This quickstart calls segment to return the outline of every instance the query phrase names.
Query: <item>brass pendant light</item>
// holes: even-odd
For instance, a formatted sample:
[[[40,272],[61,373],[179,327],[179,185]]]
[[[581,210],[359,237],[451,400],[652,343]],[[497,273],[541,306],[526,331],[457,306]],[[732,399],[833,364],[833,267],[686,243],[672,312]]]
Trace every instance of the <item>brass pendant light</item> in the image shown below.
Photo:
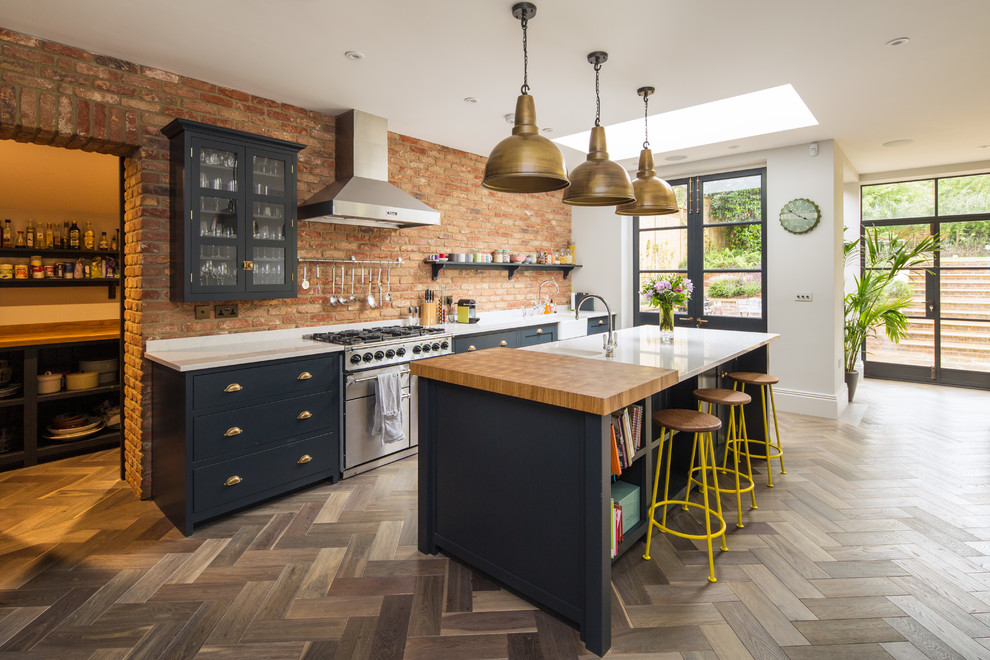
[[[652,87],[642,87],[637,90],[638,94],[644,98],[645,110],[644,109],[645,138],[639,161],[637,177],[633,183],[635,201],[615,208],[618,215],[638,216],[663,215],[677,213],[679,209],[674,191],[667,182],[655,175],[653,154],[649,147],[648,134],[648,98],[656,90]]]
[[[535,102],[529,93],[527,35],[528,20],[535,16],[536,6],[528,2],[519,2],[512,7],[512,15],[521,21],[523,33],[524,81],[515,107],[515,123],[511,136],[499,142],[492,151],[486,164],[482,185],[487,189],[511,193],[535,193],[559,190],[569,185],[562,154],[552,142],[541,135],[536,124]]]
[[[587,56],[589,62],[593,64],[595,72],[596,118],[591,133],[587,160],[575,168],[570,174],[571,185],[563,194],[562,203],[579,206],[611,206],[635,202],[635,196],[628,174],[622,166],[608,159],[606,144],[605,129],[600,124],[600,103],[599,74],[602,64],[607,60],[608,54],[602,51],[594,51]]]

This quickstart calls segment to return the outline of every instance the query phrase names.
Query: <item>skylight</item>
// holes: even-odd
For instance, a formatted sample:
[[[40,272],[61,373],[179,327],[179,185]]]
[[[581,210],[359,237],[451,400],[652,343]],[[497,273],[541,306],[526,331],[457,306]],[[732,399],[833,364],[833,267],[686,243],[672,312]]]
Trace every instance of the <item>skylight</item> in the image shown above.
[[[648,117],[650,146],[654,154],[816,125],[817,121],[791,84],[771,88],[651,116]],[[606,127],[609,154],[611,159],[620,160],[637,157],[642,148],[644,133],[643,118],[639,118]],[[553,141],[585,153],[589,145],[590,130],[556,139]]]

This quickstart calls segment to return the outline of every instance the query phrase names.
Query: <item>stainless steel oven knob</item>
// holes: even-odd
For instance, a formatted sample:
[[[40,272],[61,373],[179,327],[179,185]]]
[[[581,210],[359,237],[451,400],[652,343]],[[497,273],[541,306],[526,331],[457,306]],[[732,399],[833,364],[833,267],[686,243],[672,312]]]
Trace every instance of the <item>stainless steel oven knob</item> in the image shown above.
[[[385,357],[389,359],[391,359],[396,356],[396,351],[392,349],[389,349],[385,351]]]
[[[375,352],[374,357],[375,360],[380,360],[384,359],[385,355],[386,354],[382,351],[380,350]]]
[[[406,349],[401,347],[396,350],[396,355],[401,358],[402,357],[406,354]]]
[[[357,364],[361,363],[362,359],[360,355],[355,353],[350,358],[350,362],[353,364]]]
[[[363,354],[362,358],[364,362],[370,362],[374,359],[372,353],[368,352],[368,353]]]
[[[441,347],[439,343],[433,343],[432,345],[432,349],[435,351],[439,351]]]
[[[422,348],[418,345],[415,345],[412,350],[414,354],[419,354],[422,352]]]

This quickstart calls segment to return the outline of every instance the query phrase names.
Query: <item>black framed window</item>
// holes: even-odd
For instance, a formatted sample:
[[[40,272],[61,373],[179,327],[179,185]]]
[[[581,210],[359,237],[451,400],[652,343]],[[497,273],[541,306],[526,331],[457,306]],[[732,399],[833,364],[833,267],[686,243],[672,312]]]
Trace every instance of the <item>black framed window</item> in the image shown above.
[[[644,283],[662,273],[676,273],[688,276],[694,284],[694,294],[686,306],[675,310],[675,322],[679,325],[697,325],[700,321],[710,328],[766,331],[766,246],[766,169],[762,168],[674,180],[670,182],[678,201],[679,213],[668,215],[636,217],[633,223],[633,281],[636,285],[633,298],[634,325],[658,323],[658,313],[641,293]]]

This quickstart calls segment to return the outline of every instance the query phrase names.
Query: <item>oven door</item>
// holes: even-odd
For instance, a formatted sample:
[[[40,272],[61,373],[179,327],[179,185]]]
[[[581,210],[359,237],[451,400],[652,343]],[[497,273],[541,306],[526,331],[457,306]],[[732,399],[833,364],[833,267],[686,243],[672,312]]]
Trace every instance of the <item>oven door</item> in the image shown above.
[[[345,470],[410,447],[411,403],[410,376],[407,365],[396,365],[387,367],[347,374],[344,396],[344,466]],[[378,375],[392,372],[401,372],[402,390],[402,414],[404,439],[383,445],[380,438],[374,438],[371,433],[373,429]]]

